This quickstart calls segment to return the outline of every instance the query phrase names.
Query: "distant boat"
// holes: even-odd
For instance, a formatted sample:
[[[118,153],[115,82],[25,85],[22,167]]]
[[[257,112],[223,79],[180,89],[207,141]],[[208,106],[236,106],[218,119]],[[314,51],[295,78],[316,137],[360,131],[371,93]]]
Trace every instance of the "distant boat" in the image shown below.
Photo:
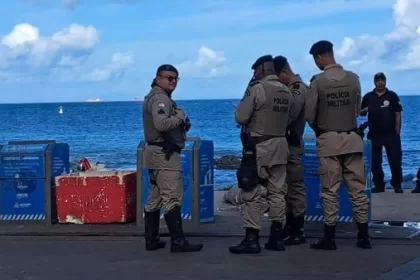
[[[100,98],[95,98],[97,99],[87,99],[86,102],[100,102],[101,101]]]
[[[59,112],[57,113],[62,114],[64,113],[63,108],[61,105],[59,108]]]

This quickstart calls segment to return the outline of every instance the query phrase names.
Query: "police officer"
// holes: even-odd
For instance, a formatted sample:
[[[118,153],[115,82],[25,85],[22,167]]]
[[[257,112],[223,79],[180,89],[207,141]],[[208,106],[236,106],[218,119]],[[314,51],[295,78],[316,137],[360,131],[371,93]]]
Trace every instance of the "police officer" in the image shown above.
[[[190,244],[184,236],[181,215],[181,201],[182,197],[181,180],[181,167],[180,152],[184,147],[186,139],[186,132],[189,128],[184,119],[184,111],[178,108],[176,104],[172,99],[172,94],[176,87],[179,78],[177,69],[171,65],[161,65],[157,70],[156,76],[153,81],[151,90],[144,100],[143,109],[143,116],[144,138],[147,143],[145,150],[145,165],[149,169],[150,181],[150,193],[145,208],[145,228],[146,250],[156,250],[165,247],[165,242],[159,239],[160,208],[163,207],[165,221],[171,236],[171,252],[188,252],[201,251],[203,244]]]
[[[358,228],[357,247],[371,249],[371,243],[368,231],[368,200],[365,190],[365,180],[362,138],[355,132],[357,128],[357,117],[360,111],[361,87],[359,79],[355,73],[346,70],[340,65],[335,62],[332,43],[327,41],[319,41],[312,46],[309,52],[313,57],[316,65],[323,72],[312,77],[310,87],[305,106],[305,113],[308,124],[315,132],[317,139],[317,149],[320,163],[319,170],[324,216],[324,237],[309,246],[313,249],[336,250],[335,237],[335,229],[337,221],[339,205],[338,192],[342,178],[346,183]]]
[[[274,58],[275,71],[281,82],[287,85],[290,89],[294,98],[293,110],[290,110],[298,115],[290,117],[294,120],[288,127],[286,138],[288,142],[290,154],[288,158],[287,169],[287,187],[288,185],[286,200],[287,204],[286,223],[283,234],[285,245],[290,245],[301,244],[306,242],[304,231],[304,219],[306,211],[306,192],[305,188],[302,162],[303,146],[303,136],[306,122],[305,119],[305,97],[309,89],[307,85],[303,83],[300,77],[293,72],[287,60],[284,56],[278,56]]]
[[[242,126],[241,138],[243,145],[243,158],[237,173],[238,185],[241,189],[244,202],[243,215],[246,235],[240,244],[229,248],[230,252],[234,254],[253,254],[260,253],[259,232],[261,225],[261,212],[260,208],[261,196],[260,184],[267,187],[267,199],[269,206],[269,218],[272,222],[269,240],[265,245],[267,250],[284,251],[284,245],[281,234],[285,219],[285,200],[286,188],[285,184],[288,149],[287,141],[285,137],[289,113],[293,100],[290,90],[280,82],[275,73],[272,55],[259,57],[252,66],[254,72],[255,82],[250,84],[243,98],[236,108],[235,117],[236,122]]]
[[[395,193],[404,193],[401,186],[403,178],[402,165],[402,153],[400,133],[401,129],[401,116],[402,108],[398,94],[390,90],[386,86],[386,78],[385,74],[380,72],[374,75],[374,79],[375,89],[363,96],[361,108],[362,107],[361,115],[366,115],[368,112],[368,120],[369,130],[367,138],[371,140],[372,146],[372,169],[373,181],[375,186],[372,190],[372,193],[379,193],[385,191],[384,173],[382,167],[383,147],[385,147],[392,176],[391,183],[394,189]]]

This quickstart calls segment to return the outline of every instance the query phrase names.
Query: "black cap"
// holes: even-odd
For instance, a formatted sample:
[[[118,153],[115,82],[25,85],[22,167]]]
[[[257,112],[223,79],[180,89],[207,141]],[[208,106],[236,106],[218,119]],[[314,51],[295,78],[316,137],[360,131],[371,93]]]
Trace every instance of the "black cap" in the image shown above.
[[[380,79],[384,81],[386,80],[386,77],[384,73],[383,72],[379,72],[375,74],[374,77],[374,81],[376,81]]]
[[[314,55],[321,55],[330,52],[332,53],[333,51],[333,44],[330,42],[325,40],[321,40],[312,45],[311,50],[310,48],[309,54]]]
[[[266,62],[273,62],[273,58],[272,55],[264,55],[266,56],[262,56],[255,61],[251,68],[253,70],[254,70],[260,65]]]
[[[179,74],[177,69],[172,65],[168,64],[164,64],[160,66],[159,66],[156,73],[157,74],[162,71],[167,71],[174,72],[178,75]]]
[[[287,59],[283,56],[278,56],[274,58],[274,62],[275,72],[278,73],[283,69],[284,69],[287,64],[288,66],[288,62]]]

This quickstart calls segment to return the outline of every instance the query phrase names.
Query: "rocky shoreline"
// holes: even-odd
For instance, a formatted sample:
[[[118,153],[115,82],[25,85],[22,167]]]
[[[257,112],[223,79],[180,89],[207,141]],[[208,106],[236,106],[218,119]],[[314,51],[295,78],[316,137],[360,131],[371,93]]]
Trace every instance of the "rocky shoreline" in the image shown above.
[[[214,159],[214,166],[216,169],[233,170],[239,168],[241,157],[233,155],[225,155]]]

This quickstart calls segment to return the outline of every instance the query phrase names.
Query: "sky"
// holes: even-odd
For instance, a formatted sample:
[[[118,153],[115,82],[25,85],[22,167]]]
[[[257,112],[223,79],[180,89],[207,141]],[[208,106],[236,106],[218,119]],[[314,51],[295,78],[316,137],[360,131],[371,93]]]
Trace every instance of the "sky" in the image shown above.
[[[307,83],[314,74],[320,73],[308,52],[312,44],[319,40],[330,40],[334,45],[337,62],[358,74],[361,80],[363,93],[373,89],[373,75],[380,70],[387,75],[389,87],[401,95],[420,95],[420,0],[199,0],[7,0],[2,2],[0,10],[0,103],[55,102],[75,102],[98,98],[102,101],[122,101],[143,98],[148,92],[157,67],[164,63],[174,64],[180,71],[180,80],[174,99],[220,99],[241,98],[252,74],[251,65],[260,56],[268,54],[286,56],[295,72],[300,74]]]

